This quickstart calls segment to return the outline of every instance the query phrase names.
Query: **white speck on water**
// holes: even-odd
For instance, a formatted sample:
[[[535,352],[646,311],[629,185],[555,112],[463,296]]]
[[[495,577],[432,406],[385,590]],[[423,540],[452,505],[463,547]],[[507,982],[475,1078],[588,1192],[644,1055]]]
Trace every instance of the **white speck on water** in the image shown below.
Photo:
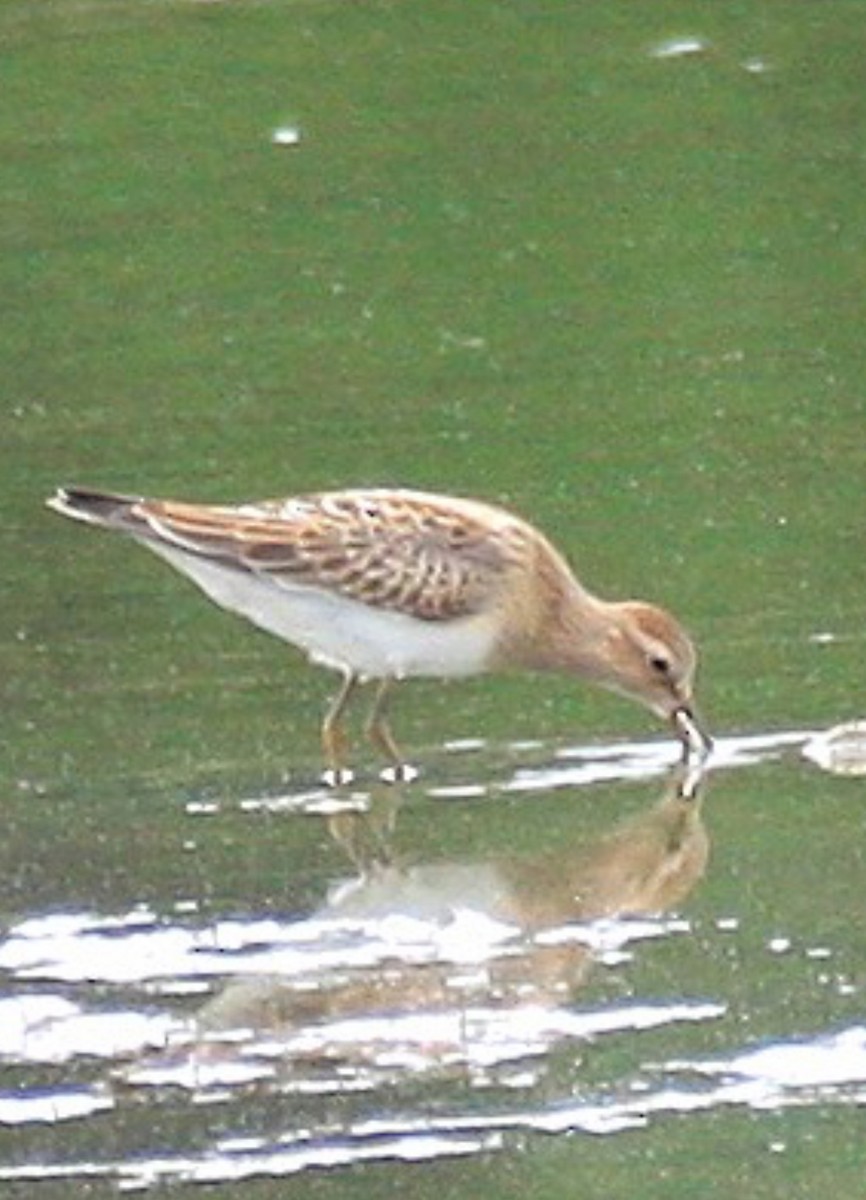
[[[447,753],[469,753],[479,751],[484,749],[486,745],[486,740],[479,738],[467,737],[459,739],[453,739],[444,743],[444,748]]]
[[[743,61],[741,65],[743,70],[751,74],[763,74],[767,72],[771,69],[767,61],[759,57],[752,57]]]
[[[440,351],[453,347],[474,351],[485,350],[488,341],[482,336],[471,334],[455,333],[449,330],[442,330],[440,334]]]
[[[274,130],[271,136],[271,141],[273,145],[281,147],[293,147],[299,144],[301,137],[300,130],[294,126],[283,126]]]
[[[661,59],[675,58],[704,53],[709,49],[710,43],[705,39],[698,36],[686,36],[667,39],[653,46],[649,51],[650,57]]]
[[[767,945],[768,950],[772,953],[777,954],[784,954],[790,951],[792,947],[791,939],[782,936],[772,938]]]
[[[821,645],[830,644],[836,641],[836,635],[829,631],[819,631],[809,635],[808,639],[811,643]]]
[[[440,786],[429,789],[427,794],[431,797],[441,799],[471,799],[484,797],[488,793],[487,785],[475,784]]]

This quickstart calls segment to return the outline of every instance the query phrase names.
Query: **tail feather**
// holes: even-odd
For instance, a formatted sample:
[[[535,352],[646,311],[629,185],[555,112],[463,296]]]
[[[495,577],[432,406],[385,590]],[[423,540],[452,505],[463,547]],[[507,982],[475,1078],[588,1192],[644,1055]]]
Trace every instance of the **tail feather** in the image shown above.
[[[132,532],[142,524],[141,519],[135,512],[135,508],[141,501],[140,497],[121,495],[89,488],[71,486],[58,488],[57,492],[46,501],[48,507],[63,515],[89,523]]]

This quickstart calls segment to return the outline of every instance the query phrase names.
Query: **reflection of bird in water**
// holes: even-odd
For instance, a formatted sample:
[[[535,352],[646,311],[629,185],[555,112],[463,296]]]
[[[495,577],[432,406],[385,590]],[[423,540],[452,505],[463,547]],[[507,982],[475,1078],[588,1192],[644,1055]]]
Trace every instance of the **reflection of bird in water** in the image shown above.
[[[660,801],[589,845],[553,850],[539,857],[494,859],[478,863],[443,863],[401,867],[389,864],[378,851],[370,855],[359,878],[335,890],[330,905],[317,916],[358,921],[372,931],[391,917],[408,917],[440,929],[465,912],[512,927],[520,936],[491,951],[471,978],[455,990],[453,961],[401,962],[397,950],[386,962],[321,978],[315,987],[308,976],[301,987],[286,979],[257,979],[232,985],[201,1012],[200,1027],[204,1034],[239,1026],[262,1030],[340,1018],[440,1010],[470,1003],[506,1006],[562,1002],[583,982],[593,952],[578,938],[545,939],[538,936],[571,924],[626,916],[659,915],[683,902],[703,874],[709,851],[698,794],[683,795],[679,776]],[[356,831],[361,839],[367,833],[361,817]],[[344,828],[340,836],[344,844],[350,836]]]
[[[537,857],[510,856],[478,862],[450,862],[410,866],[394,865],[381,830],[370,837],[371,814],[345,813],[331,825],[359,872],[359,878],[332,890],[328,914],[363,919],[381,919],[395,913],[435,921],[446,919],[457,909],[473,909],[529,932],[573,921],[586,921],[606,917],[664,912],[678,903],[691,889],[703,869],[708,849],[699,796],[684,797],[678,779],[658,804],[619,825],[589,845],[555,849]]]
[[[677,621],[664,610],[641,601],[607,602],[593,595],[577,581],[564,559],[539,531],[513,514],[476,501],[393,489],[345,491],[262,502],[230,508],[119,496],[86,489],[62,488],[48,504],[59,513],[133,536],[194,581],[214,602],[304,650],[310,658],[341,671],[344,682],[322,726],[322,741],[330,781],[347,778],[342,718],[359,681],[381,681],[368,724],[369,735],[398,778],[406,774],[405,763],[387,724],[385,701],[393,682],[412,676],[458,677],[504,668],[567,672],[629,696],[672,724],[689,758],[705,758],[711,744],[692,713],[692,688],[696,659],[692,643]]]

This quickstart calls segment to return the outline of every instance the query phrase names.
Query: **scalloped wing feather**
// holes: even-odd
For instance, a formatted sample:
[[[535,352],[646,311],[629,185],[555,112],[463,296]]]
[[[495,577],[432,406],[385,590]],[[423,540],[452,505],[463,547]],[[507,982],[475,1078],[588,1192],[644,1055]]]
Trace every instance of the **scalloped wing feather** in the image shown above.
[[[277,586],[307,586],[333,591],[366,604],[432,621],[455,619],[479,611],[494,595],[511,565],[523,555],[525,540],[523,523],[495,509],[411,493],[369,491],[319,494],[234,508],[221,508],[164,501],[145,501],[136,505],[136,515],[145,521],[155,535],[193,554],[215,557],[269,578]]]

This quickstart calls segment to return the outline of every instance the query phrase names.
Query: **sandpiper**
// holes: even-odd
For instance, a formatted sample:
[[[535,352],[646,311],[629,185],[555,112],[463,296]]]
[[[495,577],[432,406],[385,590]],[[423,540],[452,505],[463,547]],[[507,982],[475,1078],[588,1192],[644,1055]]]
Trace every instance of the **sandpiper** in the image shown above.
[[[385,707],[393,683],[412,676],[457,677],[506,668],[570,673],[637,700],[674,727],[688,761],[703,762],[712,743],[693,712],[691,692],[697,657],[689,637],[670,613],[642,601],[607,602],[592,594],[577,580],[562,556],[539,530],[509,511],[475,500],[390,488],[335,491],[232,506],[218,506],[118,495],[88,488],[64,487],[47,504],[69,517],[129,534],[193,580],[213,601],[305,651],[311,660],[342,672],[343,681],[320,729],[329,783],[349,780],[343,718],[359,683],[376,680],[378,686],[366,729],[394,777],[406,778],[410,771],[390,731]]]

